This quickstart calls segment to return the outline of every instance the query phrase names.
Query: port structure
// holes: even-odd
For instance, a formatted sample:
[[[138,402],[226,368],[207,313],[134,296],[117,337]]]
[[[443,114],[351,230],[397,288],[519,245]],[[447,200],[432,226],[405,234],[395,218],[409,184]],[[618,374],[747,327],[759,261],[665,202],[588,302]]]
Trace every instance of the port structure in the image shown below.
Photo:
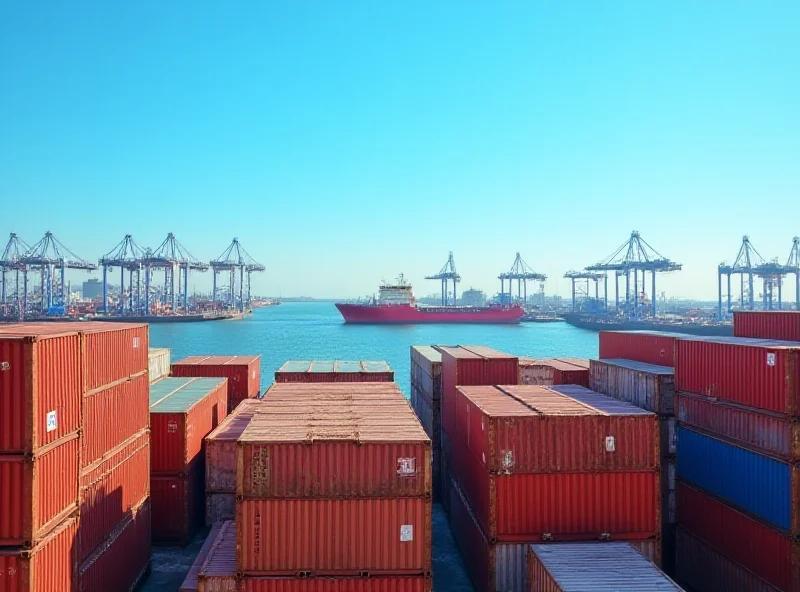
[[[732,266],[723,262],[718,267],[718,319],[723,320],[726,316],[723,312],[723,277],[726,277],[727,291],[727,317],[733,312],[732,287],[732,275],[740,275],[740,310],[755,310],[755,277],[763,281],[762,306],[764,310],[773,310],[775,288],[777,285],[778,309],[782,309],[782,286],[784,277],[795,273],[796,283],[796,306],[800,306],[800,265],[798,265],[798,244],[800,240],[795,236],[787,265],[779,264],[777,258],[766,262],[753,245],[748,235],[744,235],[736,258]]]
[[[457,283],[461,280],[461,276],[457,273],[452,250],[450,251],[448,259],[443,268],[437,274],[425,277],[426,280],[437,280],[441,281],[442,300],[442,306],[448,306],[448,296],[447,289],[451,280],[453,283],[453,304],[455,305],[457,301]]]
[[[151,293],[152,275],[155,271],[164,271],[164,282],[160,300],[161,305],[165,307],[169,306],[172,313],[176,311],[180,299],[184,313],[188,313],[189,309],[188,286],[189,276],[191,271],[205,272],[209,269],[209,265],[200,261],[189,253],[180,243],[171,231],[155,251],[146,250],[142,262],[145,272],[144,290],[145,294],[145,314],[152,315],[150,297]]]
[[[108,274],[116,268],[120,268],[120,284],[117,314],[141,314],[145,310],[142,306],[141,273],[144,267],[145,250],[137,245],[130,234],[126,234],[124,238],[107,254],[100,258],[98,262],[103,271],[102,286],[103,308],[104,315],[109,313],[108,301]],[[128,297],[125,296],[125,277],[128,272]]]
[[[795,310],[800,312],[800,237],[796,236],[793,239],[792,245],[786,266],[795,277]]]
[[[19,263],[23,265],[23,300],[20,312],[20,319],[29,312],[35,315],[58,316],[66,316],[68,303],[65,273],[67,269],[93,271],[97,269],[96,265],[80,258],[71,251],[48,230],[44,237],[19,258]],[[28,294],[28,273],[39,271],[41,277],[40,296],[38,303],[33,301],[29,311]]]
[[[571,309],[573,313],[577,312],[577,293],[581,291],[585,298],[589,298],[590,290],[590,283],[594,280],[594,285],[595,301],[599,302],[599,284],[600,280],[605,280],[604,291],[604,308],[607,309],[607,274],[598,272],[580,271],[568,271],[563,277],[571,280]],[[577,283],[585,279],[585,290],[582,290],[580,284]]]
[[[639,232],[634,230],[626,241],[606,259],[602,262],[585,268],[586,272],[601,272],[605,274],[604,285],[604,296],[607,309],[608,288],[607,290],[608,272],[614,272],[615,294],[615,307],[619,310],[619,277],[625,277],[625,315],[637,319],[646,313],[645,307],[640,304],[640,295],[645,294],[646,276],[647,272],[651,274],[651,287],[652,293],[650,315],[656,317],[656,277],[658,273],[667,273],[681,270],[682,265],[663,256],[646,242],[641,236]],[[633,292],[634,296],[631,304],[631,279],[633,279]],[[639,281],[641,275],[641,293],[639,289]]]
[[[25,267],[21,260],[25,253],[30,251],[30,246],[15,233],[10,233],[9,239],[0,258],[0,318],[10,318],[19,317],[19,312],[23,309],[22,302],[25,293],[20,291],[20,274],[25,271]],[[13,292],[10,290],[13,284]]]
[[[527,294],[527,285],[528,281],[538,281],[543,282],[547,279],[545,275],[533,271],[521,257],[518,251],[511,268],[508,272],[502,273],[497,277],[501,282],[501,300],[504,300],[505,290],[505,282],[508,281],[508,299],[510,303],[513,298],[512,287],[514,279],[517,281],[517,298],[526,305],[528,301]]]
[[[238,238],[233,238],[231,243],[221,256],[210,262],[213,278],[212,300],[214,309],[217,309],[217,302],[218,284],[217,277],[219,273],[229,273],[229,296],[227,304],[231,308],[238,308],[242,313],[251,299],[251,273],[265,271],[265,266],[255,261],[241,245]],[[237,280],[238,271],[238,299],[236,294]],[[244,289],[246,278],[246,299]]]

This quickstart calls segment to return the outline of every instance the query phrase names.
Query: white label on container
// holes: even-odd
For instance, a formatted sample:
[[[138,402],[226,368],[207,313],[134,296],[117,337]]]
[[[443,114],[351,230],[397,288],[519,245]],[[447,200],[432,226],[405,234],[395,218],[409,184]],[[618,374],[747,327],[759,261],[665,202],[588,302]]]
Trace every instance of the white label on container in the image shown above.
[[[178,427],[177,422],[168,422],[167,429],[168,429],[168,433],[176,433]]]
[[[613,436],[607,436],[605,439],[605,447],[607,452],[614,452],[615,450],[615,437]]]
[[[484,465],[486,464],[486,460],[485,453],[482,453],[482,460]]]
[[[776,362],[776,354],[774,353],[767,353],[767,365],[770,366],[775,366]]]
[[[139,348],[140,344],[140,338],[138,337],[134,337],[133,340],[133,348]]]
[[[57,411],[51,411],[47,413],[46,420],[46,431],[49,432],[57,430],[58,424],[57,415]]]
[[[400,542],[408,542],[413,541],[413,525],[401,525],[400,534]]]
[[[410,458],[397,458],[397,475],[415,475],[417,471],[416,466],[415,458],[414,457]]]
[[[513,450],[508,450],[503,453],[502,464],[503,469],[508,472],[512,468],[513,468],[515,464]]]
[[[4,361],[2,362],[0,362],[0,371],[6,371],[10,370],[10,365],[8,362]]]

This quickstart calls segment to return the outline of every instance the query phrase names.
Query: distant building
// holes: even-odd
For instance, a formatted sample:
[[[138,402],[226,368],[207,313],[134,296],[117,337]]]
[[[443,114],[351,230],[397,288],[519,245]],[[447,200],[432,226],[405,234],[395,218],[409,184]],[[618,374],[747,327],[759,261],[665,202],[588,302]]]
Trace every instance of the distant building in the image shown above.
[[[82,295],[85,300],[98,300],[102,299],[103,290],[102,283],[97,279],[90,279],[87,281],[83,282],[82,289]]]
[[[485,305],[486,299],[484,292],[476,289],[471,288],[462,293],[462,304],[466,306],[475,306],[477,307]]]

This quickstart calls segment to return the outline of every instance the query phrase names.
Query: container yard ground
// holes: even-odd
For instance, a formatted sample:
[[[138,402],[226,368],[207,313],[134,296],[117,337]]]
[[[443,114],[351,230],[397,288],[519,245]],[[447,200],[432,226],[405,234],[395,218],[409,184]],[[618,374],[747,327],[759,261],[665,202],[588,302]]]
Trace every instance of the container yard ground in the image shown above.
[[[474,592],[465,570],[465,567],[449,528],[446,514],[440,504],[433,504],[433,586],[434,592]],[[139,592],[177,592],[201,547],[209,529],[205,529],[186,547],[153,547],[152,564],[152,573],[141,588]]]

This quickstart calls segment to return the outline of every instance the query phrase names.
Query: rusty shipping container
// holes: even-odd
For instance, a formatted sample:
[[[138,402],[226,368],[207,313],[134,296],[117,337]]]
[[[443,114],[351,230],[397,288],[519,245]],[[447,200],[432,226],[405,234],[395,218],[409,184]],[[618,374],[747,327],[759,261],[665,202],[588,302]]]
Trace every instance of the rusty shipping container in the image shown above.
[[[151,510],[149,501],[145,500],[141,505],[128,514],[123,522],[117,527],[112,535],[79,567],[77,592],[97,592],[101,591],[132,592],[136,589],[147,573],[150,563]]]
[[[216,539],[216,538],[224,523],[220,521],[212,524],[210,531],[203,544],[178,592],[198,592],[198,576],[203,565]]]
[[[589,387],[589,371],[588,364],[581,361],[569,361],[565,359],[557,359],[535,360],[525,358],[519,361],[519,384],[535,386],[565,385],[570,384]]]
[[[73,590],[76,568],[75,547],[74,543],[77,531],[77,519],[73,517],[63,522],[34,548],[30,550],[24,550],[17,548],[0,548],[0,591],[5,592],[49,592]]]
[[[261,404],[261,400],[249,400],[242,403],[211,432],[205,438],[206,454],[206,492],[236,493],[237,441],[249,424],[254,414]]]
[[[226,521],[220,529],[198,574],[198,592],[237,592],[237,573],[236,550],[237,538],[235,521]]]
[[[676,363],[676,342],[683,338],[692,338],[688,335],[679,333],[654,331],[599,331],[599,359],[627,359],[662,366],[669,366],[674,367]]]
[[[729,558],[781,590],[800,590],[800,542],[785,536],[706,494],[684,483],[678,483],[678,516],[681,527],[698,537]]]
[[[205,523],[207,527],[217,522],[231,520],[235,519],[236,494],[229,492],[224,493],[218,492],[207,492],[205,495]]]
[[[441,399],[442,381],[442,355],[440,351],[432,346],[411,346],[411,384],[422,390],[429,399],[437,401]]]
[[[149,348],[148,355],[148,375],[150,383],[169,376],[171,368],[171,350],[168,348]]]
[[[679,392],[676,396],[676,414],[681,424],[743,446],[751,450],[790,461],[800,460],[800,424],[784,415],[743,407],[708,397]]]
[[[800,416],[800,343],[728,337],[701,338],[695,337],[691,339],[682,339],[677,342],[678,362],[676,369],[676,389],[681,392],[693,393],[725,401],[795,417]]]
[[[240,592],[432,592],[432,580],[428,577],[398,576],[394,577],[349,578],[345,577],[317,577],[312,579],[302,578],[246,577],[240,580]]]
[[[152,538],[154,542],[183,545],[187,544],[204,522],[204,464],[200,461],[195,461],[188,468],[185,475],[151,475],[151,503],[153,518]]]
[[[29,549],[44,538],[60,523],[77,509],[78,499],[79,452],[79,437],[77,433],[40,448],[35,456],[29,457],[22,455],[0,455],[0,546],[21,546]]]
[[[112,534],[128,515],[150,495],[150,462],[149,431],[143,430],[82,471],[80,479],[80,526],[78,540],[78,560],[82,562],[107,538]]]
[[[241,401],[251,398],[257,398],[260,392],[261,371],[260,366],[261,356],[192,356],[171,365],[172,376],[179,377],[212,377],[228,378],[228,413],[236,408]]]
[[[62,330],[55,324],[33,326],[14,325],[0,326],[0,453],[34,454],[38,449],[77,431],[81,422],[81,398],[83,378],[82,370],[80,337],[77,333]]]
[[[595,391],[661,415],[674,415],[674,399],[675,395],[674,376],[674,367],[658,366],[641,362],[622,359],[603,359],[601,360],[592,360],[590,366],[590,388]]]
[[[227,380],[223,378],[165,378],[150,386],[151,459],[151,471],[155,474],[180,474],[186,471],[188,465],[198,459],[204,462],[202,456],[204,439],[227,415],[228,404]]]
[[[81,462],[82,467],[89,466],[104,455],[142,430],[148,428],[150,423],[148,378],[145,372],[125,380],[105,389],[93,391],[83,397],[83,423],[81,439],[82,443]]]
[[[628,592],[650,592],[657,590],[681,592],[681,588],[650,562],[637,550],[627,543],[569,543],[565,544],[530,544],[527,549],[528,592],[570,592],[578,590],[582,592],[607,592],[613,590],[624,590]]]
[[[441,417],[441,400],[431,400],[416,386],[412,384],[410,401],[413,409],[427,435],[431,440],[432,478],[432,482],[434,499],[438,501],[440,497],[440,467]]]
[[[346,499],[291,499],[245,500],[237,502],[238,570],[241,574],[302,575],[360,575],[365,576],[396,575],[429,575],[431,570],[431,515],[432,507],[430,498],[398,498]]]
[[[582,387],[564,388],[564,394],[547,387],[521,385],[496,387],[486,386],[460,387],[456,392],[456,411],[459,431],[465,434],[466,447],[484,470],[494,474],[509,474],[557,472],[631,471],[657,469],[659,465],[659,428],[657,415],[628,404],[593,392]]]
[[[287,361],[275,374],[275,383],[362,382],[394,382],[394,373],[387,362],[383,361]]]
[[[697,592],[782,592],[777,589],[742,566],[738,564],[684,529],[680,527],[677,529],[676,556],[676,580],[681,584]]]
[[[800,342],[800,314],[796,311],[735,311],[733,315],[733,324],[734,336],[741,337]]]

